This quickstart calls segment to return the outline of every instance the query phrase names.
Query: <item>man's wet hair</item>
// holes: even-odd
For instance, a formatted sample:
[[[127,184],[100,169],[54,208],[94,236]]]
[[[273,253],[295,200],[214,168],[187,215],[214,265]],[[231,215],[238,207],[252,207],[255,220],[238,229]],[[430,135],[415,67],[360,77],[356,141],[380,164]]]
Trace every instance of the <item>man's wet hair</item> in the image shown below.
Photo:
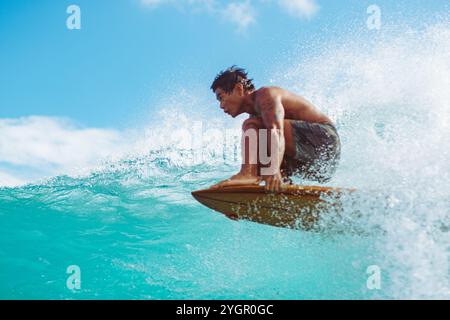
[[[215,92],[216,89],[219,88],[223,89],[226,93],[231,93],[237,83],[241,83],[243,86],[245,91],[252,91],[256,89],[253,83],[252,84],[253,79],[248,79],[248,75],[245,69],[237,67],[238,66],[234,65],[229,68],[225,70],[220,72],[216,77],[211,86],[212,91]]]

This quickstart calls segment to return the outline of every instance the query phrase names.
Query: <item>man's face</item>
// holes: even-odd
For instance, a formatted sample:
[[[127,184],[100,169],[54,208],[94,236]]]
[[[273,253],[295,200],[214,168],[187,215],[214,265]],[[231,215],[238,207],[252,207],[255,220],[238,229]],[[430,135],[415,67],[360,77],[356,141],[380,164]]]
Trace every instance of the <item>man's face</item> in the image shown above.
[[[220,108],[233,117],[233,118],[242,113],[240,109],[242,102],[242,98],[243,98],[238,89],[240,88],[235,87],[235,88],[231,93],[227,93],[221,88],[217,88],[215,91],[216,97],[220,104]]]

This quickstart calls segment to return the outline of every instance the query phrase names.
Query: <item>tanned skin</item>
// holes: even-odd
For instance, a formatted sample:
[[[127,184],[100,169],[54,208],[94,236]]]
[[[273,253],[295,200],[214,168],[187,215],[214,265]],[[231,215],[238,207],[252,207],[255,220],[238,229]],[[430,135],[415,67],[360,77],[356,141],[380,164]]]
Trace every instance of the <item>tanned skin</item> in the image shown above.
[[[231,93],[227,93],[220,87],[214,91],[222,109],[233,118],[243,113],[247,113],[251,116],[242,124],[243,134],[249,129],[272,129],[273,145],[276,152],[273,159],[277,162],[275,174],[265,175],[260,175],[262,165],[258,156],[258,164],[251,164],[249,160],[250,148],[248,143],[243,142],[242,148],[243,152],[243,161],[240,172],[227,179],[216,184],[210,188],[215,189],[229,186],[253,184],[257,185],[264,179],[266,189],[275,192],[280,191],[284,186],[280,167],[284,156],[294,157],[295,153],[295,147],[293,139],[291,120],[303,120],[309,122],[328,124],[333,122],[327,116],[317,110],[315,106],[304,98],[289,91],[278,87],[263,87],[257,90],[246,91],[241,83],[237,83]],[[271,139],[269,131],[267,145],[270,146]]]

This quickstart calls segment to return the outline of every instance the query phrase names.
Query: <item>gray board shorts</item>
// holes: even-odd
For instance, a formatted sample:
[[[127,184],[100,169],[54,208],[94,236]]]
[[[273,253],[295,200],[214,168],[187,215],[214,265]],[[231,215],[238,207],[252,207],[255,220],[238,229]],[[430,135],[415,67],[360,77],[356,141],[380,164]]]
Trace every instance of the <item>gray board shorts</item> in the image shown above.
[[[316,181],[321,183],[329,181],[335,172],[339,162],[341,151],[341,145],[339,136],[335,126],[331,124],[313,123],[300,120],[291,120],[296,153],[294,157],[289,157],[285,156],[282,163],[281,168],[282,175],[287,179],[294,175],[304,179]]]

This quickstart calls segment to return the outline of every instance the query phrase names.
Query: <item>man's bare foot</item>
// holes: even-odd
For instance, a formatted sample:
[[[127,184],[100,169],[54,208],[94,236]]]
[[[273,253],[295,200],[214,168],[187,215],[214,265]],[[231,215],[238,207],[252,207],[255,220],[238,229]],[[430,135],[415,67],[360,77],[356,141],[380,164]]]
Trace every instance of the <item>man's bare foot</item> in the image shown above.
[[[284,176],[282,177],[283,179],[283,183],[288,185],[292,185],[294,184],[291,178],[289,177]]]
[[[210,187],[210,189],[215,189],[222,188],[227,186],[246,185],[254,185],[252,184],[258,185],[262,180],[262,178],[258,176],[238,174],[240,173],[238,173],[230,178],[222,181]]]

